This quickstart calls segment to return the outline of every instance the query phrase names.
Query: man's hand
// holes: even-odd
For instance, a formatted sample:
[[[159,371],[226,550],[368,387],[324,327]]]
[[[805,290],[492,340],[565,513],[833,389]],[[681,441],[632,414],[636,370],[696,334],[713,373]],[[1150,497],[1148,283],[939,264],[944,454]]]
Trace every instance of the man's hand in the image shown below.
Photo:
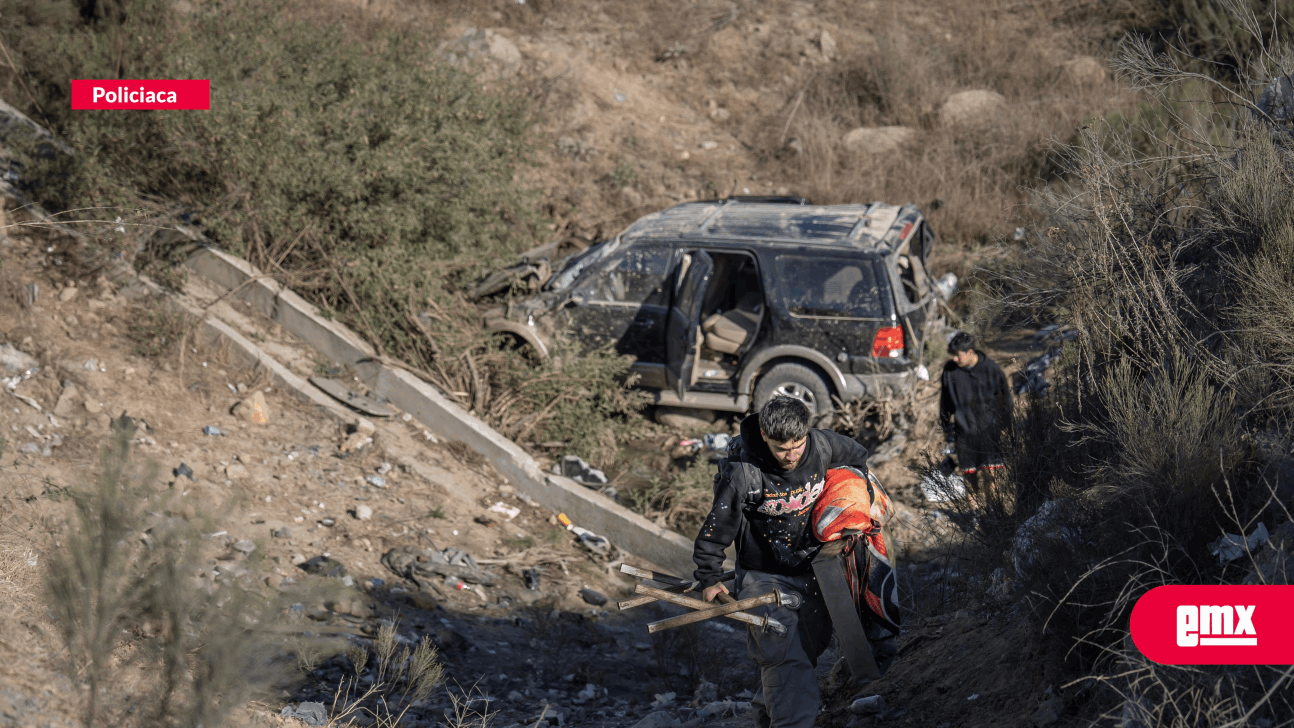
[[[721,583],[717,583],[704,589],[702,593],[703,597],[706,602],[711,602],[721,593],[728,594],[729,590]]]

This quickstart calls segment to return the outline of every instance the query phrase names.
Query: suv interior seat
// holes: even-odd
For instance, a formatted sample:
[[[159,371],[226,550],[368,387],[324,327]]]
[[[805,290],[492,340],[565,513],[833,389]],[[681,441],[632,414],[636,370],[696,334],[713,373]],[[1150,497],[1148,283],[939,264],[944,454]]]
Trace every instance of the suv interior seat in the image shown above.
[[[713,351],[725,354],[737,354],[743,346],[756,332],[763,313],[763,306],[760,295],[752,292],[744,296],[734,309],[724,312],[717,312],[706,319],[702,326],[705,336],[705,346]]]

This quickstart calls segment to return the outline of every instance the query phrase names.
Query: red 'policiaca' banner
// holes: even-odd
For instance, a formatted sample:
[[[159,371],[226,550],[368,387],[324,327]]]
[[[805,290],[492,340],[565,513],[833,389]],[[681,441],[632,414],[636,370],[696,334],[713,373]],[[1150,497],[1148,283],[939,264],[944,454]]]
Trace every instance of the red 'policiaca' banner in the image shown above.
[[[210,110],[210,80],[71,80],[71,109],[79,110]]]
[[[1294,585],[1227,585],[1205,586],[1174,585],[1157,587],[1141,597],[1133,608],[1130,623],[1131,636],[1138,650],[1153,662],[1175,665],[1234,664],[1255,665],[1294,665]]]

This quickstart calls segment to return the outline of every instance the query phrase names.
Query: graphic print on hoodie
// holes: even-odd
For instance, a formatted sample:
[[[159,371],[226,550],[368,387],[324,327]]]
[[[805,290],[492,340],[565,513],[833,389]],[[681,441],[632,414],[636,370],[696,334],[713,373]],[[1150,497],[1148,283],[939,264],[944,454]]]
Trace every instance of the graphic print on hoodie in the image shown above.
[[[785,471],[775,459],[760,433],[757,415],[751,415],[742,420],[739,437],[731,448],[729,457],[721,461],[714,483],[715,500],[694,544],[695,577],[703,588],[716,583],[721,574],[725,548],[736,540],[739,565],[744,569],[787,575],[807,573],[821,544],[813,537],[809,524],[812,508],[825,486],[826,471],[831,468],[849,466],[866,472],[867,450],[853,440],[831,431],[815,429],[809,431],[804,453],[793,470]]]

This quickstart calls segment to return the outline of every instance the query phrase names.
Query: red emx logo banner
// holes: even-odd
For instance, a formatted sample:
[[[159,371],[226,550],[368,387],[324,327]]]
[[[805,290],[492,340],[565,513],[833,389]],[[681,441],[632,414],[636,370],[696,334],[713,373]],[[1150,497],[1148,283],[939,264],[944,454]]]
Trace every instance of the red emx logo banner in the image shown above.
[[[1163,664],[1239,664],[1294,665],[1294,585],[1227,585],[1205,586],[1176,585],[1156,587],[1142,596],[1134,607],[1130,622],[1131,635],[1136,646],[1148,659]]]

